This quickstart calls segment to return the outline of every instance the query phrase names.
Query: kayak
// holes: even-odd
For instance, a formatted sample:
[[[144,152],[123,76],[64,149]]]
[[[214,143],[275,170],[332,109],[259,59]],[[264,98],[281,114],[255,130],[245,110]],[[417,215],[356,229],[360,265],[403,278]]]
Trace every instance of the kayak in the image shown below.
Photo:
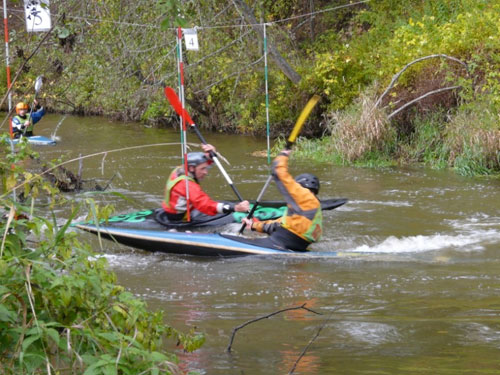
[[[55,145],[56,141],[50,138],[48,138],[44,136],[28,136],[30,137],[25,137],[27,140],[29,144],[36,145]],[[15,144],[19,143],[21,138],[18,138],[10,140],[13,144]]]
[[[88,225],[78,224],[77,228],[102,236],[103,238],[110,239],[122,244],[148,251],[200,256],[230,256],[253,255],[269,255],[290,253],[294,253],[293,251],[265,246],[260,246],[256,240],[254,244],[238,241],[239,237],[235,236],[224,235],[219,233],[199,233],[168,231],[147,230],[141,229],[130,229],[111,227],[96,227],[92,225]]]
[[[275,245],[267,238],[249,238],[218,233],[195,233],[176,230],[178,229],[185,230],[199,227],[229,224],[240,222],[245,215],[237,213],[221,215],[218,219],[206,222],[200,222],[194,225],[190,223],[178,223],[183,226],[168,230],[169,227],[159,223],[155,218],[162,213],[163,209],[141,211],[130,214],[115,216],[97,225],[91,221],[72,224],[76,228],[125,245],[148,251],[199,256],[232,256],[255,255],[295,255],[300,254],[310,256],[318,255],[313,252],[298,252],[282,248]],[[278,218],[283,214],[285,206],[271,207],[275,205],[284,204],[284,202],[263,202],[272,206],[259,207],[255,212],[263,220]],[[329,199],[321,201],[322,209],[331,210],[346,203],[347,199]],[[336,252],[328,252],[329,256],[341,256]],[[326,255],[321,251],[322,256]]]
[[[200,256],[235,256],[258,255],[277,255],[319,257],[331,257],[350,256],[355,254],[334,251],[330,252],[300,252],[264,245],[260,238],[249,238],[217,233],[193,233],[170,231],[138,230],[108,227],[100,227],[78,224],[78,228],[101,236],[129,246],[153,252]]]
[[[181,230],[189,230],[204,227],[213,227],[222,226],[234,223],[241,223],[241,219],[247,215],[244,213],[236,213],[218,214],[213,216],[203,215],[198,216],[190,222],[175,222],[169,221],[166,214],[162,208],[158,208],[117,215],[109,218],[100,222],[99,227],[104,227],[111,226],[115,228],[158,230],[172,229]],[[259,220],[272,220],[280,218],[284,214],[287,204],[283,201],[266,201],[259,202],[259,206],[255,211],[253,216]],[[346,203],[348,199],[342,198],[320,199],[322,210],[332,210]],[[72,224],[72,226],[87,225],[95,225],[92,220],[87,222]]]

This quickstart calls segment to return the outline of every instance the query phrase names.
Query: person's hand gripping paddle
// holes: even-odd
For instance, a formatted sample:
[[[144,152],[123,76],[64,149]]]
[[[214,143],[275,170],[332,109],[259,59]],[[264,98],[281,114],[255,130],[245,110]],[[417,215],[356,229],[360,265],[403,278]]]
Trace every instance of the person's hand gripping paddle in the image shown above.
[[[321,97],[315,94],[308,102],[302,111],[290,135],[287,140],[285,148],[289,150],[291,149],[297,138],[306,120],[315,106]],[[272,179],[272,174],[270,174],[257,198],[257,199],[252,208],[246,218],[251,219],[260,202],[263,195],[266,190]],[[247,224],[243,223],[239,231],[239,234],[242,234]]]
[[[174,89],[170,87],[165,87],[165,95],[167,99],[170,103],[178,115],[183,117],[194,131],[195,131],[198,137],[203,144],[208,144],[194,122],[191,118],[186,110],[182,105]],[[230,177],[227,173],[218,159],[217,154],[213,151],[209,154],[236,195],[240,202],[244,200],[237,189],[234,185]]]

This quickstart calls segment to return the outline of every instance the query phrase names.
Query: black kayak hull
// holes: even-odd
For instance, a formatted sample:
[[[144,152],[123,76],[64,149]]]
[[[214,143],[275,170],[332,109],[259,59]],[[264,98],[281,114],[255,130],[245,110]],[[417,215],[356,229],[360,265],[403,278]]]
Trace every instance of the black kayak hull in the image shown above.
[[[293,253],[292,251],[254,245],[248,243],[240,242],[217,233],[191,233],[171,231],[161,231],[117,228],[113,227],[95,227],[91,225],[84,225],[78,224],[77,228],[81,229],[128,246],[152,252],[158,252],[187,255],[202,256],[233,256],[256,255],[272,255]]]
[[[358,257],[363,254],[351,252],[333,251],[310,251],[300,252],[263,245],[266,241],[260,238],[255,239],[217,233],[198,233],[169,231],[137,230],[108,227],[95,227],[91,225],[77,224],[78,228],[128,246],[152,252],[205,257],[230,257],[253,256],[270,256],[312,258],[319,258]]]

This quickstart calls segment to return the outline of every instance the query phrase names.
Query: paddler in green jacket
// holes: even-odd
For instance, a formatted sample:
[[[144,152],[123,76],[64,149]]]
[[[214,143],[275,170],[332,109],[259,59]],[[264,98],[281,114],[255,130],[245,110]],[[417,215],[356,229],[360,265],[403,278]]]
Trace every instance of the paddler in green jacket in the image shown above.
[[[283,196],[287,204],[287,210],[281,218],[275,220],[263,221],[259,221],[245,218],[241,220],[246,224],[246,228],[256,231],[269,234],[270,243],[281,248],[299,251],[306,251],[308,246],[312,243],[316,242],[320,239],[322,232],[322,217],[321,204],[317,197],[319,191],[320,185],[319,179],[314,175],[307,173],[301,174],[294,179],[288,171],[288,161],[291,150],[283,150],[274,160],[272,164],[272,176],[280,192]]]
[[[21,102],[16,105],[16,115],[12,119],[12,129],[14,136],[14,138],[18,138],[22,135],[27,136],[32,136],[33,134],[34,125],[43,117],[45,113],[45,109],[39,105],[38,101],[34,99],[34,111],[31,113],[29,113],[29,107],[27,103]]]

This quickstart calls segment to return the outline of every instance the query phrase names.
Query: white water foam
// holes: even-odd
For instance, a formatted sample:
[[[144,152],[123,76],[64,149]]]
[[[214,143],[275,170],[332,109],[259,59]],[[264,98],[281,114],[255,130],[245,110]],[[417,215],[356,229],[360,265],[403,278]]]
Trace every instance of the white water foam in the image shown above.
[[[475,231],[474,233],[453,235],[445,234],[437,234],[428,236],[422,235],[413,236],[398,238],[394,236],[389,237],[378,244],[372,245],[362,245],[352,249],[349,251],[358,252],[383,253],[410,253],[431,251],[447,249],[459,249],[467,251],[475,251],[484,249],[486,243],[500,242],[500,232],[497,230],[489,230],[487,231]]]
[[[143,254],[135,254],[131,253],[115,254],[105,253],[103,254],[97,254],[95,258],[103,258],[107,259],[109,265],[115,268],[137,270],[144,269],[148,267],[153,263],[157,262],[160,258],[156,257],[154,254],[149,254],[146,256]]]
[[[378,205],[396,207],[410,207],[413,205],[411,202],[405,201],[385,201],[365,200],[351,200],[350,199],[349,204],[366,205],[366,204],[373,205]]]

